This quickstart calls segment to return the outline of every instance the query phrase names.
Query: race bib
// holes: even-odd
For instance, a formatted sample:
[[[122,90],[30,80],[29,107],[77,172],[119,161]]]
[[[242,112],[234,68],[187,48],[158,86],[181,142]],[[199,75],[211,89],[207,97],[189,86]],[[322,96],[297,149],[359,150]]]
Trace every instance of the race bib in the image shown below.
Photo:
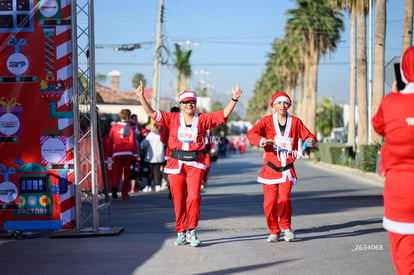
[[[191,128],[185,127],[179,127],[178,131],[178,135],[177,137],[179,142],[190,143],[195,142],[197,137],[197,129],[194,130],[194,132]]]
[[[274,149],[279,151],[284,150],[288,151],[292,151],[292,145],[293,139],[288,137],[275,137],[275,142]]]

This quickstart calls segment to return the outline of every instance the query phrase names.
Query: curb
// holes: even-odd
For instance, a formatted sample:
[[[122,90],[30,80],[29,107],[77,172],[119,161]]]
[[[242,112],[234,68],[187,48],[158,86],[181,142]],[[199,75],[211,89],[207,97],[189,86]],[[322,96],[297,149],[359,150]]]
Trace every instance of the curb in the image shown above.
[[[345,166],[321,162],[316,162],[311,161],[312,165],[313,165],[325,168],[334,169],[337,171],[342,172],[353,175],[359,176],[364,178],[373,180],[377,181],[382,184],[384,184],[385,178],[380,176],[376,173],[368,172],[361,171],[361,170]]]

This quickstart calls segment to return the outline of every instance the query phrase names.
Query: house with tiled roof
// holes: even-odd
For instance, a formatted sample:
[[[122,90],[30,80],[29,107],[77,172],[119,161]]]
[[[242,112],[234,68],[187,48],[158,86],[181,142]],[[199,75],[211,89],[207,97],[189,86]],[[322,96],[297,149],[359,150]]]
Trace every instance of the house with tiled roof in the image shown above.
[[[108,74],[111,78],[111,87],[109,88],[97,83],[95,87],[97,95],[99,95],[102,100],[103,101],[96,104],[101,114],[110,115],[116,117],[121,109],[130,109],[133,114],[137,114],[140,123],[145,123],[149,120],[141,105],[138,99],[134,90],[120,90],[119,87],[121,73],[117,71],[113,71]],[[174,103],[170,99],[160,99],[160,110],[168,111]],[[153,92],[152,88],[144,88],[144,95],[148,102],[151,102]]]

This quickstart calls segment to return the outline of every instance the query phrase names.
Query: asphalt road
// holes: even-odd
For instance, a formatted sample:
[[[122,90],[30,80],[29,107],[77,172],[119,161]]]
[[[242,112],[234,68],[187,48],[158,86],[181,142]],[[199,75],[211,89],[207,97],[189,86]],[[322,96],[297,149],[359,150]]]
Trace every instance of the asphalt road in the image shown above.
[[[102,211],[99,224],[103,228],[124,228],[118,236],[83,236],[68,238],[57,238],[46,232],[30,235],[20,240],[2,237],[0,241],[0,275],[36,274],[180,274],[382,274],[396,274],[391,260],[388,237],[382,226],[383,203],[382,198],[382,181],[375,178],[366,179],[347,170],[321,166],[308,160],[298,160],[295,165],[299,180],[292,190],[293,211],[292,226],[296,233],[295,241],[270,244],[266,242],[268,231],[262,207],[263,200],[262,187],[256,180],[263,162],[260,152],[250,149],[243,155],[233,154],[213,162],[208,185],[202,192],[201,216],[197,233],[203,244],[199,247],[173,245],[176,237],[172,200],[168,199],[167,191],[147,193],[139,192],[132,195],[130,200],[114,200],[109,210]]]

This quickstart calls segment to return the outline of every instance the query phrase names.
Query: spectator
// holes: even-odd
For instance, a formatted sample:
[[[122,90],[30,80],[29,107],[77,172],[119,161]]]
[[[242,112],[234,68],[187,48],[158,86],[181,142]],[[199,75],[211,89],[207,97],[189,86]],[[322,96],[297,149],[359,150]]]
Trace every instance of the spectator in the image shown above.
[[[123,179],[122,188],[122,197],[124,200],[129,198],[128,189],[129,191],[130,181],[131,163],[137,160],[138,156],[137,146],[135,138],[133,126],[130,123],[130,115],[131,113],[129,109],[122,109],[120,112],[120,121],[113,125],[110,132],[108,146],[109,162],[113,161],[112,168],[112,197],[116,200],[119,185],[121,184],[121,180]]]
[[[141,147],[143,154],[143,161],[148,164],[149,170],[149,175],[147,185],[143,191],[148,192],[152,191],[152,181],[154,184],[154,190],[157,192],[161,191],[161,178],[162,180],[161,171],[161,166],[163,165],[165,158],[165,149],[160,137],[161,127],[154,124],[150,124],[150,131],[143,141],[141,143]]]

